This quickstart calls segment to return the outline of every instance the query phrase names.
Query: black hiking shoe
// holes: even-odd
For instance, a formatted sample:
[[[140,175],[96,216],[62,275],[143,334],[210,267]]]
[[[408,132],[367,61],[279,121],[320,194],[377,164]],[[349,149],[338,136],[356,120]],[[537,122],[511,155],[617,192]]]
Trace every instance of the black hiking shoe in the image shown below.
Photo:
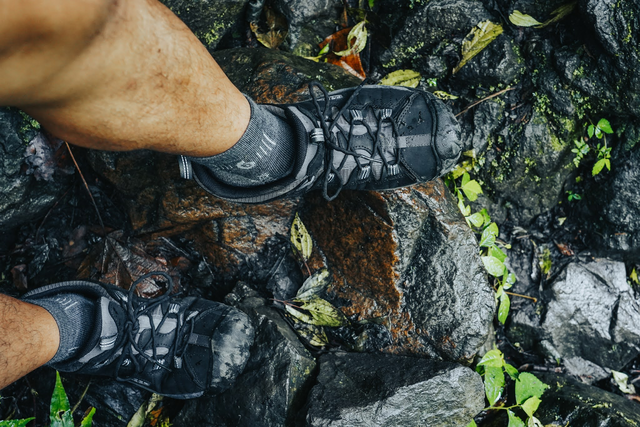
[[[153,299],[139,297],[134,294],[137,283],[151,276],[163,276],[171,283],[171,279],[166,273],[151,273],[138,279],[128,292],[114,286],[86,281],[70,281],[49,285],[27,293],[23,299],[29,301],[63,292],[79,293],[96,301],[95,331],[75,358],[52,365],[59,371],[83,374],[107,376],[127,382],[162,395],[179,399],[188,399],[201,396],[206,391],[219,392],[229,388],[244,368],[249,356],[249,349],[253,341],[254,331],[249,319],[245,314],[229,306],[199,298],[166,295]]]
[[[321,189],[326,200],[333,200],[342,189],[369,190],[389,190],[428,181],[445,174],[457,163],[461,149],[459,138],[460,130],[456,119],[443,103],[428,92],[401,87],[363,85],[329,93],[317,82],[309,84],[311,99],[297,104],[264,107],[286,117],[297,135],[296,157],[293,172],[283,179],[266,185],[249,188],[234,187],[219,182],[207,167],[190,161],[187,157],[180,156],[180,170],[183,178],[193,178],[206,190],[218,197],[236,202],[260,203],[290,196],[297,196],[313,189]],[[316,95],[316,88],[321,91],[321,95]]]

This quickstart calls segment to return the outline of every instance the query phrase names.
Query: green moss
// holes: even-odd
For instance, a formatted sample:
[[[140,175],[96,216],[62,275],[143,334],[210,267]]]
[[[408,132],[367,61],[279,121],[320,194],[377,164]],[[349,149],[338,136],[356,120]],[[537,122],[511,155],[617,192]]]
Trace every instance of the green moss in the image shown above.
[[[383,64],[383,68],[395,67],[397,62],[395,58],[390,59],[387,63]]]
[[[21,123],[18,129],[18,133],[21,139],[26,143],[30,142],[34,138],[36,134],[41,128],[40,124],[34,119],[22,111],[18,110],[20,114],[21,118]]]

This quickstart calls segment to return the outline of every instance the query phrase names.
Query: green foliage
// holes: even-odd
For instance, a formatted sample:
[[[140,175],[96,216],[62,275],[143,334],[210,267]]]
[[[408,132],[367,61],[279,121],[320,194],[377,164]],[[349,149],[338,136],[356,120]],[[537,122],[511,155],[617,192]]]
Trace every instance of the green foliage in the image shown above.
[[[567,197],[568,201],[572,201],[576,200],[578,201],[582,199],[582,196],[578,193],[574,193],[573,191],[569,190],[566,192],[568,196]]]
[[[380,80],[379,85],[395,86],[399,86],[415,88],[417,87],[419,83],[421,78],[421,74],[413,70],[406,69],[402,69],[390,73],[382,79]]]
[[[533,416],[540,404],[542,396],[548,386],[532,374],[525,372],[519,373],[516,368],[506,362],[502,353],[497,349],[493,349],[485,354],[476,367],[476,371],[484,377],[485,394],[490,406],[483,410],[507,410],[510,427],[539,426],[540,422]],[[506,379],[507,374],[515,383],[515,390],[516,404],[508,407],[502,405],[501,401],[505,391]],[[519,407],[527,416],[527,424],[511,410]],[[473,421],[467,427],[475,425]]]
[[[50,427],[75,427],[72,412],[68,398],[61,381],[60,375],[56,371],[56,380],[50,404]],[[0,427],[25,427],[31,421],[35,419],[33,417],[26,419],[0,421]],[[93,415],[95,414],[95,408],[91,408],[83,418],[80,423],[80,427],[91,427]]]
[[[542,28],[559,21],[560,20],[569,14],[575,9],[578,2],[574,1],[563,5],[551,12],[552,17],[543,23],[539,22],[534,18],[517,10],[515,10],[509,17],[510,22],[517,26],[526,27]]]
[[[575,148],[571,150],[575,155],[573,162],[577,168],[584,158],[590,153],[594,153],[596,157],[596,161],[592,169],[592,177],[597,175],[606,167],[610,172],[611,168],[611,147],[607,147],[606,134],[613,134],[613,129],[607,119],[601,118],[596,125],[590,124],[587,128],[588,139],[584,140],[580,139],[574,141]],[[596,144],[595,149],[586,142],[594,137],[604,142]],[[580,200],[579,196],[571,198],[571,194],[569,200]]]
[[[458,206],[470,227],[480,234],[479,241],[481,259],[485,268],[489,274],[494,277],[494,282],[496,293],[496,302],[498,306],[498,320],[504,325],[510,309],[510,300],[507,291],[515,282],[515,276],[509,272],[505,265],[507,255],[498,245],[503,243],[498,241],[499,229],[496,223],[492,221],[486,209],[472,214],[471,209],[465,202],[465,196],[470,201],[476,201],[479,194],[483,193],[481,185],[476,180],[472,180],[468,172],[464,171],[460,174],[454,170],[447,178],[448,182],[453,184],[455,193],[458,199]],[[460,177],[460,185],[455,183]],[[502,245],[509,250],[509,245]]]
[[[290,238],[295,255],[299,257],[305,263],[311,255],[313,245],[312,240],[306,228],[299,217],[300,216],[296,213],[291,229]]]

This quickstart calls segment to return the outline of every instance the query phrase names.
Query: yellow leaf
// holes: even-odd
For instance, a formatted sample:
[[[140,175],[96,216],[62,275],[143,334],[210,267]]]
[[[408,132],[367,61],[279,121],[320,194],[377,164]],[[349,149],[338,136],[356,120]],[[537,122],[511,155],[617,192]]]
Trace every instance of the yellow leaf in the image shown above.
[[[368,33],[365,25],[367,21],[361,21],[352,28],[347,36],[347,46],[350,46],[350,48],[345,50],[333,53],[339,56],[344,56],[358,53],[362,51],[366,45],[367,41]]]
[[[420,81],[421,77],[420,73],[412,70],[398,70],[389,74],[379,81],[379,85],[396,86],[401,86],[415,88],[417,87]]]
[[[549,25],[553,23],[557,22],[569,14],[576,8],[577,2],[574,1],[561,6],[556,9],[551,13],[554,17],[546,21],[542,24],[535,28],[541,28]]]
[[[524,27],[530,27],[535,26],[544,25],[531,16],[523,13],[515,9],[514,11],[509,17],[510,22],[517,26]]]
[[[458,97],[456,96],[443,91],[434,91],[433,94],[437,97],[442,100],[451,100],[458,99]]]
[[[293,246],[297,252],[302,257],[303,261],[307,261],[311,255],[312,249],[312,240],[306,228],[300,218],[298,214],[296,213],[291,229],[290,239]]]
[[[639,281],[637,272],[635,267],[634,267],[630,275],[630,279],[637,285],[640,284],[640,281]]]
[[[466,37],[462,44],[462,58],[459,64],[454,68],[453,73],[454,74],[460,70],[465,64],[479,53],[502,33],[504,28],[499,24],[495,24],[487,20],[479,23],[474,27]]]

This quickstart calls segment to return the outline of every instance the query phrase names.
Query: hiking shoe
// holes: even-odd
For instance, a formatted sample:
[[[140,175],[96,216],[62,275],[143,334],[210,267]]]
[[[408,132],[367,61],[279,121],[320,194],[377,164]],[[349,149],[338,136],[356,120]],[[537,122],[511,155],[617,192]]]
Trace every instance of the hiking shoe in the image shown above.
[[[49,285],[27,293],[23,299],[29,301],[63,292],[77,293],[94,300],[96,304],[95,330],[85,346],[73,358],[51,365],[61,372],[107,376],[133,384],[158,394],[179,399],[188,399],[201,396],[206,391],[219,392],[229,388],[245,367],[254,335],[253,327],[245,314],[229,306],[199,298],[167,295],[152,299],[138,297],[134,293],[136,287],[143,280],[151,276],[163,276],[171,286],[171,278],[165,273],[151,273],[136,280],[128,292],[114,286],[86,281],[70,281]]]
[[[277,106],[263,105],[275,113],[284,116],[292,126],[297,136],[294,171],[286,177],[270,184],[248,188],[233,187],[220,182],[207,167],[190,161],[186,156],[179,157],[182,178],[193,178],[206,190],[218,197],[236,202],[259,203],[289,196],[297,196],[313,189],[321,189],[326,200],[333,200],[342,189],[363,190],[388,190],[425,182],[446,174],[456,163],[462,147],[459,141],[460,129],[454,116],[441,101],[428,92],[402,87],[362,85],[329,93],[318,82],[309,84],[310,100],[294,104]]]

